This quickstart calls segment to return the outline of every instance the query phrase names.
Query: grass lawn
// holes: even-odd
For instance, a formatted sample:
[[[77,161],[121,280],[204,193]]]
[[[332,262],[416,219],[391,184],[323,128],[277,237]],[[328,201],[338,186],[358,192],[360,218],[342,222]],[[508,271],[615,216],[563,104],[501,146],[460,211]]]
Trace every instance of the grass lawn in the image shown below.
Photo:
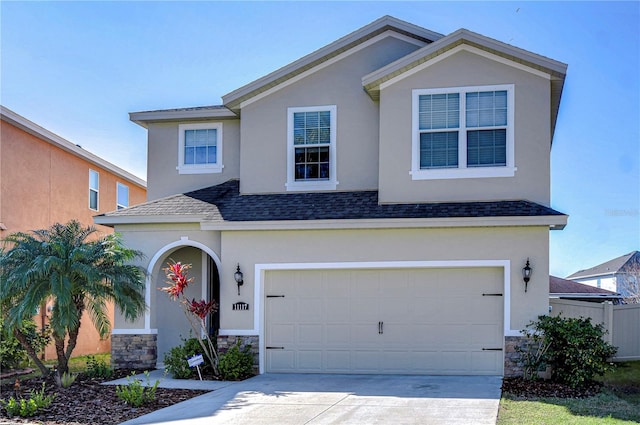
[[[640,422],[640,361],[619,363],[615,372],[609,373],[598,379],[605,385],[605,389],[596,396],[583,399],[562,398],[516,399],[507,394],[503,394],[500,404],[498,420],[498,425],[520,424],[524,425],[531,424],[542,425],[581,424],[630,424]]]
[[[103,361],[108,367],[110,364],[110,353],[103,353],[101,354],[95,354],[91,356],[84,356],[72,357],[69,361],[69,369],[71,373],[79,373],[87,371],[87,362],[90,357],[94,357],[98,361]],[[40,372],[32,362],[28,362],[25,366],[34,369],[33,373],[18,376],[19,380],[29,379],[36,376],[40,376]],[[56,359],[44,361],[44,364],[49,367],[52,367],[58,363]],[[16,377],[8,378],[1,381],[2,384],[15,381]]]

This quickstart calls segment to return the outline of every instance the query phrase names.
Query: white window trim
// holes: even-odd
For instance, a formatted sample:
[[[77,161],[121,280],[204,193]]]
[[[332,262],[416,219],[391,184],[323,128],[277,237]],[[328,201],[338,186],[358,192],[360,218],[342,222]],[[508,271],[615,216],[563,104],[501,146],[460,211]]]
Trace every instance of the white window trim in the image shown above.
[[[221,173],[224,167],[222,163],[223,153],[223,124],[218,122],[219,123],[206,123],[180,124],[178,127],[179,136],[178,141],[178,164],[176,168],[179,174],[196,174],[217,173]],[[201,129],[217,129],[217,150],[216,148],[217,162],[214,164],[184,164],[184,146],[185,142],[184,137],[185,130],[198,130]]]
[[[129,187],[126,185],[119,182],[116,182],[116,209],[121,209],[128,208],[130,202],[129,201]],[[119,201],[119,197],[120,189],[121,187],[126,188],[127,192],[127,205],[120,204]]]
[[[89,194],[88,205],[89,209],[93,210],[94,211],[99,211],[100,201],[99,193],[100,179],[100,174],[97,170],[89,169]],[[92,188],[91,185],[91,172],[96,173],[98,185],[96,189]],[[96,207],[95,209],[91,207],[91,195],[90,195],[92,191],[96,191]]]
[[[327,190],[335,190],[338,184],[336,173],[336,149],[337,109],[336,105],[326,105],[324,106],[300,107],[289,107],[287,113],[287,182],[285,185],[287,191],[304,191]],[[329,165],[330,179],[321,181],[295,181],[295,150],[293,132],[293,114],[299,112],[319,112],[321,111],[329,111],[331,119],[329,158],[330,163]]]
[[[513,177],[517,170],[515,166],[514,139],[515,97],[513,84],[505,85],[476,86],[429,89],[413,89],[412,94],[412,161],[410,174],[413,180],[475,178],[504,177]],[[462,132],[467,130],[465,121],[466,115],[466,93],[476,91],[500,91],[507,90],[507,122],[506,165],[493,167],[467,167],[467,142],[465,137],[459,137],[458,154],[458,168],[420,169],[420,147],[418,105],[420,95],[435,94],[460,93],[460,123],[459,130],[462,136]]]

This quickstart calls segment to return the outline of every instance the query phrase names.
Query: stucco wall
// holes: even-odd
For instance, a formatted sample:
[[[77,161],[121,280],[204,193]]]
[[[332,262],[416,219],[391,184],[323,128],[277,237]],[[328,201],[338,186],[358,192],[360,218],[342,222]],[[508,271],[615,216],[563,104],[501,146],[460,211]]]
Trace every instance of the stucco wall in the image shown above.
[[[547,79],[486,58],[471,52],[461,51],[381,90],[380,105],[380,153],[379,194],[382,203],[404,202],[461,201],[484,200],[526,199],[546,205],[550,203],[550,83]],[[460,87],[514,84],[515,108],[515,129],[514,140],[516,172],[514,177],[473,178],[432,180],[412,180],[411,172],[412,144],[412,90],[420,89]]]
[[[416,49],[416,45],[393,38],[388,38],[347,57],[296,82],[242,108],[241,130],[242,134],[241,169],[241,193],[274,193],[286,191],[287,173],[287,108],[294,107],[337,105],[337,116],[336,155],[338,190],[360,190],[377,189],[378,148],[378,105],[369,98],[362,88],[361,77]]]
[[[222,149],[223,153],[222,163],[224,167],[221,173],[185,174],[179,174],[177,169],[178,163],[178,140],[179,134],[178,130],[179,122],[159,123],[150,123],[148,129],[148,139],[147,198],[151,200],[170,195],[189,191],[219,184],[231,179],[239,177],[240,159],[240,120],[206,121],[188,122],[191,123],[200,123],[205,122],[222,123],[223,143]]]
[[[93,225],[93,215],[116,210],[116,183],[119,182],[129,187],[129,206],[146,201],[146,193],[145,189],[123,179],[109,171],[95,165],[56,146],[4,121],[0,121],[0,221],[8,228],[0,231],[0,239],[14,232],[47,228],[56,222],[65,223],[75,218],[85,225]],[[91,354],[108,352],[110,348],[110,339],[101,340],[97,331],[91,322],[89,315],[85,313],[81,320],[80,333],[74,355]],[[89,208],[89,169],[99,172],[99,211],[94,211]],[[35,319],[38,326],[48,323],[45,307]],[[46,359],[55,358],[55,348],[51,345],[44,350]],[[102,234],[112,233],[113,228],[97,225],[98,231]],[[113,323],[113,306],[108,305],[108,316]]]
[[[222,232],[222,276],[231,276],[238,261],[244,273],[244,285],[239,298],[235,286],[224,279],[221,286],[221,329],[254,329],[253,313],[230,310],[235,301],[243,301],[253,304],[261,300],[254,300],[254,265],[258,263],[295,263],[388,261],[511,260],[511,329],[522,329],[539,315],[548,313],[548,229],[544,227],[521,227],[517,228],[483,228],[372,230],[343,230],[235,232]],[[521,270],[528,257],[535,272],[529,284],[529,291],[525,293]]]

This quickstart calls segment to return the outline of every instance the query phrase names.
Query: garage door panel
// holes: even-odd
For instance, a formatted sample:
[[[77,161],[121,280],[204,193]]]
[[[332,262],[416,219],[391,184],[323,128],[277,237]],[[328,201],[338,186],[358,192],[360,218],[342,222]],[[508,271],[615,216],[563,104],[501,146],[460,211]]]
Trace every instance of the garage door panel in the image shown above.
[[[317,350],[297,350],[297,364],[298,368],[302,371],[309,372],[322,372],[323,359],[322,358],[322,352]]]
[[[275,324],[271,326],[270,339],[272,345],[292,345],[296,343],[296,326],[291,324]]]
[[[303,312],[303,314],[298,314],[299,318],[299,321],[311,323],[315,323],[324,321],[325,314],[323,308],[324,300],[321,298],[298,298],[298,306],[297,304],[298,311]]]
[[[502,293],[502,269],[475,268],[467,269],[338,270],[270,271],[266,273],[265,290],[267,294],[283,294],[286,298],[267,298],[266,303],[266,346],[284,346],[286,350],[267,350],[267,372],[466,374],[498,374],[502,373],[503,351],[482,351],[482,348],[500,348],[504,344],[502,331],[503,297],[482,296],[482,293]],[[379,333],[379,323],[383,324],[383,333]]]
[[[300,324],[297,328],[297,344],[313,344],[319,346],[321,346],[323,342],[323,336],[324,326],[321,324]]]

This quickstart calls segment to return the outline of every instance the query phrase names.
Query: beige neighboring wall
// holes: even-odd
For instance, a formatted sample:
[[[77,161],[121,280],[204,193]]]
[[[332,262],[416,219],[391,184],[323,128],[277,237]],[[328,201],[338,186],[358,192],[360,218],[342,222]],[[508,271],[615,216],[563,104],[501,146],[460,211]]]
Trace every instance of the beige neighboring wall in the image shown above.
[[[6,229],[0,230],[0,239],[12,233],[48,228],[55,223],[65,223],[74,218],[86,226],[93,225],[93,215],[116,210],[116,183],[121,183],[129,187],[129,206],[144,202],[146,198],[146,187],[89,160],[80,154],[92,155],[3,107],[0,125],[0,221]],[[110,352],[110,339],[101,340],[87,313],[81,319],[80,333],[74,355]],[[89,209],[89,169],[99,172],[99,211]],[[49,321],[44,314],[46,308],[35,318],[37,327]],[[59,139],[61,144],[81,153],[76,155],[48,139],[49,137]],[[55,349],[51,344],[45,351],[46,359],[55,358]],[[113,229],[107,226],[95,225],[101,234],[113,233]],[[112,305],[108,305],[108,316],[113,324],[114,314]]]
[[[362,76],[415,50],[420,46],[392,37],[388,37],[277,91],[264,98],[250,102],[242,108],[241,130],[242,134],[241,167],[240,174],[241,192],[245,194],[286,192],[287,174],[287,110],[291,107],[321,106],[336,105],[337,117],[337,187],[338,191],[376,189],[378,184],[378,104],[372,101],[362,88]]]
[[[546,314],[548,305],[549,233],[548,226],[533,227],[467,228],[411,229],[280,231],[238,231],[222,233],[222,248],[224,252],[221,275],[221,329],[255,329],[253,313],[231,310],[231,304],[240,301],[245,301],[252,305],[260,303],[260,299],[254,299],[255,264],[274,263],[322,263],[402,261],[500,260],[510,260],[511,299],[510,325],[513,330],[522,329],[539,315]],[[534,270],[527,294],[525,293],[521,270],[528,257]],[[229,280],[239,262],[244,274],[244,284],[238,297],[236,285]]]
[[[380,101],[380,151],[379,198],[382,203],[457,201],[480,201],[514,199],[526,199],[548,206],[550,202],[550,152],[551,144],[550,127],[550,80],[543,77],[467,51],[460,51],[440,61],[381,90]],[[463,178],[432,180],[412,180],[411,172],[412,148],[412,90],[420,89],[460,87],[515,84],[515,131],[514,138],[516,171],[514,177]]]
[[[147,177],[148,181],[147,192],[147,199],[152,200],[171,195],[190,191],[219,184],[231,179],[237,179],[240,175],[240,120],[198,120],[186,122],[154,122],[148,123],[148,158]],[[205,122],[210,123],[222,123],[222,149],[223,155],[222,162],[224,167],[221,173],[183,174],[178,174],[178,150],[179,124],[186,123],[192,124]]]

